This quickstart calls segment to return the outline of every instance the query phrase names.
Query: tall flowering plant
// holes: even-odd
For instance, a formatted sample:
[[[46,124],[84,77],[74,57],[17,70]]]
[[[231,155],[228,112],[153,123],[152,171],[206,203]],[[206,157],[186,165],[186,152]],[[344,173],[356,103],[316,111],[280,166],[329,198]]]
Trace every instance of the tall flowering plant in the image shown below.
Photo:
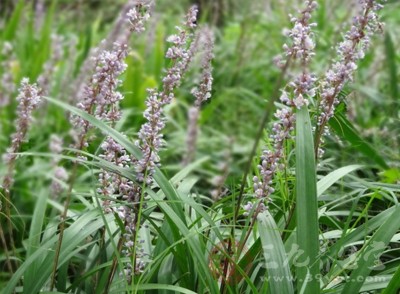
[[[317,8],[317,1],[305,1],[306,8],[301,11],[300,17],[291,17],[291,21],[295,24],[288,34],[292,41],[290,46],[286,44],[282,47],[285,51],[286,55],[298,61],[303,71],[286,87],[290,90],[290,94],[285,88],[282,92],[280,100],[285,106],[281,109],[276,110],[274,115],[277,121],[273,123],[272,133],[270,136],[272,148],[264,150],[261,157],[261,163],[258,167],[260,175],[253,178],[255,195],[260,200],[258,204],[257,211],[262,211],[268,207],[263,203],[271,201],[270,195],[274,192],[272,179],[280,167],[281,161],[284,155],[284,142],[292,137],[291,133],[294,129],[295,121],[294,109],[309,104],[308,97],[312,98],[315,94],[315,83],[316,79],[314,75],[309,73],[308,69],[308,65],[315,53],[314,52],[315,45],[314,40],[314,35],[312,29],[316,24],[310,22],[312,12]],[[246,211],[252,209],[253,204],[250,201],[245,207]]]
[[[115,174],[102,170],[99,176],[100,187],[97,191],[105,197],[103,204],[106,212],[115,212],[124,224],[122,240],[122,254],[131,261],[126,263],[124,273],[128,281],[131,282],[132,276],[141,272],[145,265],[143,252],[139,250],[140,246],[138,235],[141,223],[141,212],[144,205],[145,188],[152,186],[155,168],[160,165],[159,152],[164,145],[162,131],[165,127],[164,106],[170,103],[174,97],[174,91],[180,84],[195,51],[189,45],[193,35],[192,31],[196,26],[196,17],[197,11],[196,7],[192,7],[189,11],[183,24],[183,28],[177,27],[178,34],[168,37],[167,41],[173,45],[166,51],[166,58],[172,59],[172,66],[166,70],[166,74],[162,81],[162,90],[148,89],[148,96],[145,103],[146,107],[143,115],[146,121],[139,130],[136,144],[142,152],[142,157],[137,159],[127,154],[126,150],[111,138],[107,137],[100,147],[103,151],[102,158],[123,168],[132,167],[135,172],[136,182],[132,181]],[[99,103],[96,114],[99,118],[114,124],[119,120],[120,114],[117,103],[122,97],[120,93],[114,91],[113,95],[119,99],[104,99],[105,103]],[[137,23],[138,12],[131,10],[128,14],[131,24]],[[125,204],[121,205],[116,204],[116,196],[120,196]],[[133,31],[143,31],[139,29]]]

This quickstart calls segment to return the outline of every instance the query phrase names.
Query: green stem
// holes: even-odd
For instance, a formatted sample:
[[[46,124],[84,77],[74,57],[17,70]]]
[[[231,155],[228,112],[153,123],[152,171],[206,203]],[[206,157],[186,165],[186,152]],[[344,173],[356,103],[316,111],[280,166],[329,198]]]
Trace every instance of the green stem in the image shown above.
[[[78,166],[78,162],[76,161],[75,160],[73,167],[72,174],[70,180],[70,182],[65,201],[64,206],[63,212],[60,218],[60,224],[59,228],[60,232],[59,231],[59,236],[55,252],[55,256],[53,266],[53,270],[51,280],[50,292],[54,289],[56,279],[56,275],[61,248],[62,243],[65,229],[65,222],[67,215],[68,210],[71,199],[72,194],[72,190],[75,182],[77,171]]]

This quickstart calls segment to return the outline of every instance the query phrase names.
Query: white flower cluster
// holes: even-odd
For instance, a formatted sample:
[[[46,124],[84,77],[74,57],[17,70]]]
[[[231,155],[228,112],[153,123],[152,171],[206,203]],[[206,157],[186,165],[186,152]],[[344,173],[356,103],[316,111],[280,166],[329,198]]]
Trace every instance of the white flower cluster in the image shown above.
[[[16,158],[16,154],[25,138],[26,133],[32,120],[32,113],[37,107],[41,101],[41,91],[36,84],[30,84],[28,78],[23,78],[19,90],[19,94],[16,99],[18,101],[17,114],[16,129],[15,133],[11,137],[11,146],[7,149],[7,153],[4,158],[5,163],[8,164]]]
[[[148,4],[140,3],[135,6],[129,10],[127,14],[128,20],[130,24],[130,30],[134,32],[139,33],[143,32],[145,29],[144,25],[146,21],[150,18],[150,4]]]
[[[192,93],[195,98],[194,106],[199,107],[203,103],[208,100],[211,96],[212,84],[213,80],[212,73],[212,67],[211,63],[214,56],[213,53],[214,43],[213,36],[212,32],[208,29],[204,29],[202,34],[204,39],[203,42],[204,54],[202,60],[202,76],[198,87],[193,89]]]
[[[117,78],[126,70],[127,65],[124,61],[128,54],[128,45],[124,43],[120,44],[115,43],[112,51],[104,51],[100,54],[96,63],[96,72],[93,76],[92,80],[96,86],[97,93],[96,102],[96,108],[94,112],[96,117],[114,126],[121,119],[121,114],[119,103],[124,97],[117,89],[122,82]],[[100,186],[97,192],[104,197],[103,208],[106,213],[115,212],[124,223],[123,246],[122,254],[128,257],[132,257],[134,243],[136,232],[137,217],[136,213],[141,194],[141,187],[136,183],[118,174],[103,170],[99,173],[99,180]],[[103,159],[119,167],[128,169],[136,163],[123,147],[108,135],[100,146],[104,153],[99,156]],[[127,17],[130,23],[130,31],[140,33],[144,31],[144,23],[149,17],[149,13],[150,5],[146,5],[141,2],[128,11]],[[135,259],[136,268],[132,273],[132,266],[129,262],[125,264],[125,269],[127,280],[131,281],[133,274],[141,271],[144,266],[140,253],[138,250]],[[115,205],[115,198],[119,196],[127,205]]]
[[[311,18],[311,14],[317,7],[317,1],[305,1],[306,8],[301,12],[301,18],[290,16],[291,20],[294,24],[293,28],[287,32],[288,37],[290,37],[292,41],[291,47],[286,44],[283,45],[283,48],[287,56],[292,56],[298,59],[309,61],[312,56],[316,54],[314,52],[315,44],[313,38],[312,28],[316,26],[316,23],[308,23]]]
[[[191,36],[188,29],[195,26],[191,24],[184,29],[179,29],[179,35],[175,35],[168,38],[169,42],[173,43],[172,55],[170,48],[167,52],[167,56],[171,56],[174,61],[173,66],[167,70],[167,73],[163,80],[163,91],[149,89],[144,114],[146,121],[141,127],[136,144],[140,149],[143,155],[141,159],[135,159],[128,155],[125,149],[108,136],[101,146],[104,152],[102,158],[122,168],[134,167],[136,174],[136,183],[113,173],[102,171],[99,177],[101,186],[98,191],[106,198],[103,204],[106,212],[116,212],[125,225],[123,254],[131,258],[135,251],[135,266],[127,263],[124,270],[129,281],[133,274],[140,272],[144,266],[138,240],[136,240],[138,224],[137,213],[143,195],[142,184],[149,186],[152,184],[154,171],[160,160],[157,154],[163,145],[163,136],[161,132],[165,126],[165,121],[163,115],[163,107],[170,102],[174,96],[173,92],[179,84],[184,73],[184,69],[191,57],[186,48]],[[120,115],[118,103],[123,97],[116,89],[120,82],[115,78],[125,70],[126,66],[122,61],[126,56],[126,46],[112,52],[104,52],[100,55],[96,72],[92,80],[97,91],[95,101],[97,106],[95,112],[96,116],[106,121],[113,123],[119,121]],[[138,27],[132,31],[141,32],[144,28],[142,22],[148,18],[148,13],[142,10],[146,6],[142,4],[130,10],[128,16],[130,23]],[[128,204],[115,207],[113,198],[118,195]],[[192,8],[188,14],[186,23],[192,23],[194,13],[198,11]],[[82,108],[88,109],[87,105],[93,105],[91,95],[87,95],[89,98],[87,103],[82,103]]]

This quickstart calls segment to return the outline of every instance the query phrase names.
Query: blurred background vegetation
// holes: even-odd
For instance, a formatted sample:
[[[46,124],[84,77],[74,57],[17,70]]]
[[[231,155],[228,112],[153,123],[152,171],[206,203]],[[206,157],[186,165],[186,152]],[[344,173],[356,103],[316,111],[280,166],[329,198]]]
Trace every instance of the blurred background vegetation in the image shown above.
[[[202,109],[200,124],[201,131],[196,158],[209,158],[196,172],[199,182],[197,189],[206,191],[215,177],[221,174],[221,165],[226,159],[227,152],[231,154],[229,178],[225,185],[227,189],[237,189],[264,111],[274,112],[275,109],[264,109],[267,102],[278,97],[272,97],[280,72],[274,63],[274,57],[282,53],[282,45],[287,41],[282,32],[291,26],[288,13],[295,13],[294,7],[300,7],[302,0],[258,0],[250,1],[228,0],[161,0],[156,2],[152,18],[147,25],[146,33],[131,40],[132,49],[127,60],[128,68],[124,75],[121,90],[125,97],[122,103],[125,115],[117,128],[133,139],[141,124],[147,87],[160,86],[165,63],[166,37],[172,34],[190,5],[199,4],[201,25],[208,24],[213,28],[216,40],[213,76],[214,80],[212,98]],[[0,75],[11,71],[13,80],[18,85],[22,77],[28,77],[33,81],[37,79],[52,54],[54,43],[51,35],[61,36],[62,58],[55,63],[49,96],[68,102],[73,101],[77,91],[76,87],[82,68],[92,49],[107,37],[126,2],[122,0],[40,0],[32,1],[0,0],[0,30],[3,37],[0,41],[0,48],[8,41],[13,45],[12,53],[0,54],[0,63],[12,60],[0,68]],[[320,166],[322,172],[353,163],[371,164],[375,169],[358,171],[358,176],[397,185],[400,180],[400,98],[399,94],[400,28],[400,1],[390,0],[380,13],[385,26],[380,36],[375,37],[365,59],[360,64],[353,83],[343,90],[345,114],[358,136],[355,143],[333,133],[326,141],[326,154]],[[318,75],[322,75],[335,57],[335,45],[349,26],[359,0],[321,0],[314,18],[316,22],[317,52],[311,68]],[[164,170],[172,175],[181,168],[180,163],[185,150],[187,111],[193,102],[190,90],[195,86],[200,74],[197,66],[193,66],[177,94],[177,98],[167,110],[168,124],[165,134],[168,146],[161,156]],[[49,161],[39,157],[22,157],[18,162],[15,187],[22,197],[15,198],[15,204],[22,216],[14,225],[22,232],[17,244],[21,245],[28,222],[22,217],[31,215],[36,199],[29,196],[29,191],[37,191],[45,183],[32,181],[40,175],[49,184]],[[69,120],[64,110],[52,105],[48,105],[36,119],[29,134],[29,142],[23,148],[32,152],[47,152],[50,134],[59,134],[68,142]],[[0,155],[5,152],[14,128],[12,124],[17,101],[13,100],[7,107],[0,107]],[[78,182],[78,191],[90,181],[88,174]],[[376,155],[383,160],[387,168],[379,170]],[[373,148],[373,156],[368,156],[364,143]],[[268,127],[263,137],[268,138]]]

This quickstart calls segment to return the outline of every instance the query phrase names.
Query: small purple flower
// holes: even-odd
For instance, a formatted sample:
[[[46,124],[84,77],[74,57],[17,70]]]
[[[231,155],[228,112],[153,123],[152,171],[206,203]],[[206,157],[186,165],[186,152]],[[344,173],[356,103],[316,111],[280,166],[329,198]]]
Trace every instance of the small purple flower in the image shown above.
[[[244,215],[247,216],[249,215],[251,210],[252,210],[254,205],[252,204],[254,203],[248,202],[247,203],[247,204],[243,206],[244,211],[245,209]]]
[[[63,142],[62,138],[61,138],[55,134],[52,134],[50,138],[50,142],[49,147],[50,151],[55,154],[61,154],[63,150]]]
[[[8,166],[8,170],[3,182],[3,188],[7,191],[9,190],[13,182],[13,173],[14,165],[16,158],[16,153],[19,151],[22,144],[25,139],[29,126],[33,119],[32,112],[37,108],[41,101],[41,89],[35,84],[30,84],[28,78],[23,78],[19,90],[19,94],[16,99],[18,101],[17,112],[17,119],[15,123],[16,127],[16,131],[12,134],[11,139],[11,146],[7,149],[7,153],[3,155],[3,160]]]
[[[109,51],[105,50],[99,54],[96,61],[95,72],[92,77],[89,84],[85,88],[84,95],[78,103],[77,107],[90,114],[94,114],[98,118],[107,121],[115,122],[119,120],[120,115],[117,109],[118,102],[122,99],[122,95],[116,91],[121,82],[118,78],[126,69],[126,65],[124,61],[127,55],[127,45],[114,44],[114,51]],[[87,138],[87,134],[90,128],[89,122],[82,118],[77,116],[73,116],[71,121],[74,127],[75,135],[75,148],[80,150],[88,146]]]
[[[68,180],[69,176],[67,171],[63,167],[57,166],[54,171],[54,178],[51,184],[51,190],[54,196],[55,195],[60,195],[64,190],[64,188],[63,183],[64,183]]]
[[[150,6],[149,4],[139,3],[128,11],[127,15],[129,23],[130,23],[130,30],[134,32],[139,33],[143,32],[145,29],[144,25],[146,21],[150,18],[149,9],[150,11]]]

